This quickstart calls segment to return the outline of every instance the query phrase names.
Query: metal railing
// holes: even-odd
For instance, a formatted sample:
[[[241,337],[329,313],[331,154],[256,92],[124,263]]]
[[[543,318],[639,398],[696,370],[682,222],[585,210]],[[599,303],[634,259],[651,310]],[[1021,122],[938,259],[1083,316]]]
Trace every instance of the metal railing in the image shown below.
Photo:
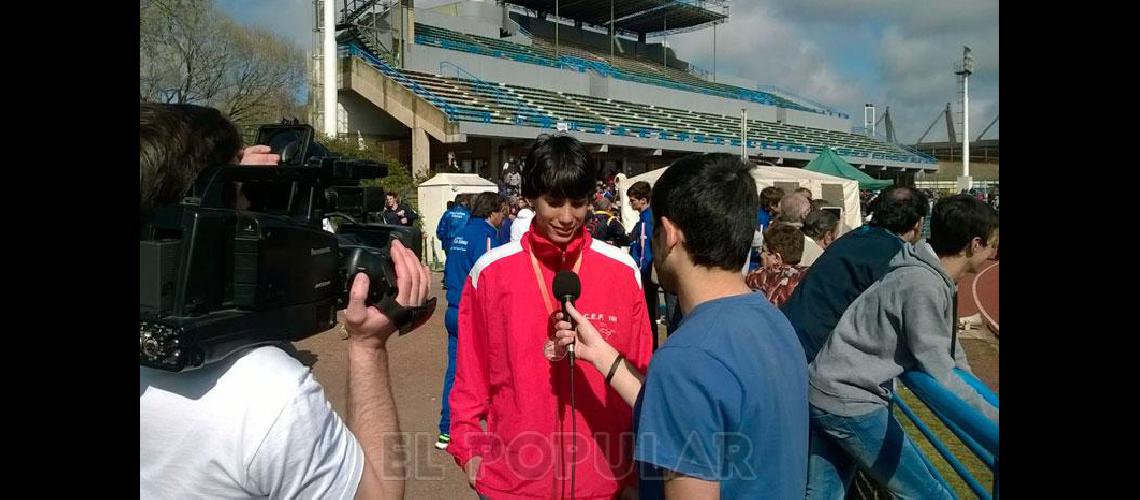
[[[512,113],[512,120],[517,124],[534,120],[542,122],[550,122],[551,126],[554,120],[542,112],[526,103],[523,99],[501,89],[497,84],[484,81],[463,68],[449,61],[442,61],[440,65],[440,75],[446,75],[445,69],[450,69],[454,71],[457,78],[466,79],[470,81],[473,87],[493,96],[497,104]]]
[[[342,53],[352,55],[360,58],[389,78],[399,83],[444,112],[450,120],[458,120],[469,117],[474,117],[485,123],[490,122],[491,116],[489,112],[478,112],[457,108],[444,99],[434,94],[419,84],[368,51],[354,44],[342,45]]]
[[[997,497],[999,441],[998,425],[968,405],[925,372],[915,370],[906,372],[898,379],[915,394],[931,411],[994,475],[994,486],[988,489],[978,481],[947,446],[913,410],[896,393],[892,401],[915,426],[976,495],[986,500]],[[970,373],[955,368],[954,373],[980,394],[987,403],[998,408],[998,397],[982,382]]]
[[[790,100],[803,102],[816,107],[813,111],[836,116],[845,119],[851,118],[849,114],[811,99],[786,90],[780,87],[770,84],[760,84],[756,86],[758,90],[782,96]]]

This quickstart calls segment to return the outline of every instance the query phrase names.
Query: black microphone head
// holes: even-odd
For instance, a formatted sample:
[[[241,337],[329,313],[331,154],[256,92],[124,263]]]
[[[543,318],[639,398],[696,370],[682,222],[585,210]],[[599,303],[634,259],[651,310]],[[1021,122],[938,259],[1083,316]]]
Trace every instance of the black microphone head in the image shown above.
[[[553,281],[552,289],[555,296],[560,299],[568,297],[572,300],[578,299],[581,293],[581,285],[579,277],[575,272],[568,270],[564,270],[557,273]]]

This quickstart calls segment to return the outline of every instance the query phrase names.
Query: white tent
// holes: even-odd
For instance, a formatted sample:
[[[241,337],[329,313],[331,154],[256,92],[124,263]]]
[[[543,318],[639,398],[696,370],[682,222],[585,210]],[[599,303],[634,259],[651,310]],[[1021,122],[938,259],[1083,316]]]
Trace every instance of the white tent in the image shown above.
[[[428,244],[424,245],[424,255],[429,262],[432,260],[432,251],[441,262],[445,262],[445,258],[441,243],[436,236],[436,228],[444,212],[448,201],[453,201],[458,194],[468,193],[499,192],[496,184],[475,174],[449,173],[439,173],[419,185],[417,194],[419,213],[422,219],[422,230],[427,239]]]
[[[759,193],[764,187],[775,186],[782,187],[787,194],[799,187],[806,187],[811,190],[813,199],[822,198],[830,201],[829,206],[837,206],[842,208],[841,231],[849,230],[861,225],[859,190],[857,181],[847,179],[792,167],[758,166],[751,171]],[[627,231],[631,231],[638,220],[638,215],[628,204],[625,193],[628,188],[638,181],[646,181],[652,186],[668,167],[664,167],[627,178],[619,174],[617,180],[622,222]]]

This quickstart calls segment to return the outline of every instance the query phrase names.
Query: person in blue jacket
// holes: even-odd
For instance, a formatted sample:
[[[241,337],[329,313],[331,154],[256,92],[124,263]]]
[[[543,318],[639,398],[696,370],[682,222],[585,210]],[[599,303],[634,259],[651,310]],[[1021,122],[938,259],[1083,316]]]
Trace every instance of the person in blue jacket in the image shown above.
[[[644,290],[648,314],[652,332],[653,347],[655,351],[658,346],[656,323],[658,311],[658,294],[657,287],[652,278],[652,263],[653,255],[650,243],[653,233],[653,217],[650,205],[650,199],[652,192],[651,186],[646,181],[638,181],[628,188],[626,193],[631,208],[640,212],[638,222],[629,236],[630,246],[630,255],[640,268],[642,285]]]
[[[467,223],[470,216],[469,201],[470,194],[461,194],[456,196],[452,206],[443,214],[437,226],[436,234],[441,243],[442,248],[446,257],[452,240],[455,236]]]
[[[506,216],[504,210],[506,201],[497,193],[488,192],[476,194],[471,202],[471,215],[466,224],[451,241],[444,273],[448,306],[445,316],[445,325],[448,336],[448,362],[445,374],[442,396],[441,416],[439,424],[440,433],[435,447],[444,451],[450,442],[450,417],[449,398],[455,377],[459,303],[467,277],[478,259],[489,250],[506,242],[499,237],[499,228]]]

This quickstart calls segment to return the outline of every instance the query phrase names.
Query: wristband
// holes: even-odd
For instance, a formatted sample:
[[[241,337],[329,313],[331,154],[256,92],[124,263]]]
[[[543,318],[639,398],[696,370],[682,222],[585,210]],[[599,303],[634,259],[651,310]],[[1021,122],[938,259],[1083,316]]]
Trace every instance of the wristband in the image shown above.
[[[618,357],[614,361],[609,370],[608,374],[605,379],[606,384],[609,385],[612,379],[625,356],[619,353]]]

